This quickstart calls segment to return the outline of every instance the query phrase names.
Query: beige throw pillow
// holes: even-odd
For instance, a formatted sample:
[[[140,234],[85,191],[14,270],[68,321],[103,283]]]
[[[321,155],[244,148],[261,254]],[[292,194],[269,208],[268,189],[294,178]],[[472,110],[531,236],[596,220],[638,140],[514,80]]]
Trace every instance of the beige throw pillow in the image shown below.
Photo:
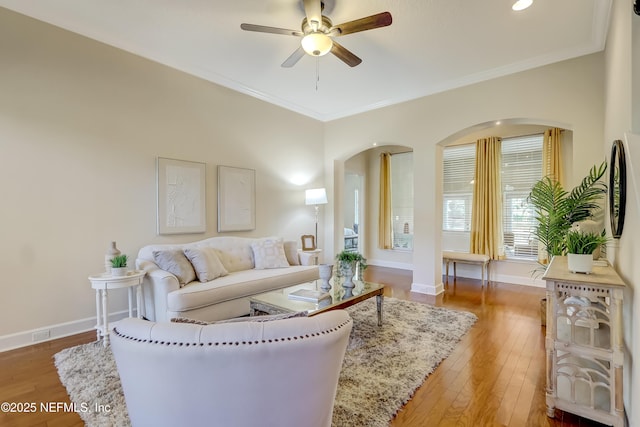
[[[207,282],[215,279],[219,277],[226,276],[228,273],[221,262],[213,248],[188,248],[183,250],[185,255],[191,263],[195,271],[197,277],[200,282]]]
[[[181,287],[191,282],[196,279],[196,275],[191,264],[184,254],[182,250],[164,250],[162,251],[153,251],[153,257],[155,262],[161,269],[169,272],[175,275],[177,278]]]
[[[284,249],[287,261],[288,261],[289,265],[300,265],[297,248],[297,242],[293,241],[284,241],[283,244]]]
[[[252,242],[251,246],[254,255],[255,269],[265,269],[289,267],[289,265],[284,250],[282,238],[264,238]]]

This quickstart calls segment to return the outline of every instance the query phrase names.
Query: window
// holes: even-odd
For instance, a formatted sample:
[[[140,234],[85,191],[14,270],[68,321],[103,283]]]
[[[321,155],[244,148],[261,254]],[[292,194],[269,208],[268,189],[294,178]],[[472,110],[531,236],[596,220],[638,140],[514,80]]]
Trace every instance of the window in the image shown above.
[[[471,144],[444,148],[444,159],[443,172],[444,170],[443,192],[444,196],[443,203],[443,231],[470,232],[473,191],[473,183],[475,168],[475,145]]]
[[[532,187],[542,176],[542,157],[543,135],[534,135],[502,139],[502,175],[503,201],[503,230],[505,245],[505,255],[509,257],[537,259],[538,244],[534,237],[533,230],[536,224],[534,207],[528,203],[527,199]]]
[[[533,230],[536,225],[534,208],[527,201],[531,188],[542,176],[542,154],[543,134],[502,139],[502,167],[501,176],[503,192],[503,228],[505,252],[507,258],[537,259],[537,243],[534,239]],[[443,241],[443,249],[468,251],[473,193],[473,183],[475,168],[475,144],[466,144],[461,146],[445,147],[443,154],[443,231],[446,237]]]
[[[403,153],[392,154],[390,163],[391,175],[391,190],[392,214],[393,222],[392,226],[393,234],[393,248],[410,250],[413,249],[413,199],[414,195],[413,188],[413,152]]]

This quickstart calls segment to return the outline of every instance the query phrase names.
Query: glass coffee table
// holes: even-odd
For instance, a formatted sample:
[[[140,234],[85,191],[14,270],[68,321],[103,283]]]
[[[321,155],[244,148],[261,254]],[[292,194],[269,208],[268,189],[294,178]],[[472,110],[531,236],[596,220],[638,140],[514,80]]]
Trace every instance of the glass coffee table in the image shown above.
[[[250,298],[250,316],[265,314],[280,314],[306,311],[309,317],[326,311],[338,309],[343,309],[370,298],[376,297],[378,325],[382,325],[383,316],[382,312],[384,285],[370,282],[354,280],[355,286],[350,293],[342,287],[342,278],[332,278],[330,282],[332,287],[329,292],[330,298],[325,298],[317,302],[312,302],[290,299],[289,294],[301,289],[319,290],[322,282],[318,280],[256,295]]]

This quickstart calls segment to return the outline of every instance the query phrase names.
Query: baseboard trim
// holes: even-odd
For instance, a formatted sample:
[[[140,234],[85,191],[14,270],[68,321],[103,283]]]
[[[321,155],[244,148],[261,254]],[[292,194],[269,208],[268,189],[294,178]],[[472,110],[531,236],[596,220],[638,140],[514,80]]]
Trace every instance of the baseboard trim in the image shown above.
[[[399,269],[404,270],[408,270],[413,271],[413,264],[411,263],[398,262],[394,261],[390,261],[375,259],[370,259],[366,261],[368,265],[383,267]]]
[[[444,292],[444,287],[442,282],[436,285],[430,285],[413,282],[411,286],[411,292],[413,292],[430,295],[438,295]]]
[[[490,278],[493,281],[512,284],[529,286],[533,287],[544,288],[546,287],[546,282],[538,278],[518,276],[514,275],[496,275]]]
[[[74,321],[45,326],[39,328],[6,335],[0,337],[0,352],[6,351],[37,344],[92,330],[95,330],[96,323],[96,317],[92,317]],[[128,310],[124,310],[119,312],[110,313],[109,318],[110,325],[128,316]],[[37,333],[46,333],[48,330],[48,338],[35,340],[34,342],[33,335]]]

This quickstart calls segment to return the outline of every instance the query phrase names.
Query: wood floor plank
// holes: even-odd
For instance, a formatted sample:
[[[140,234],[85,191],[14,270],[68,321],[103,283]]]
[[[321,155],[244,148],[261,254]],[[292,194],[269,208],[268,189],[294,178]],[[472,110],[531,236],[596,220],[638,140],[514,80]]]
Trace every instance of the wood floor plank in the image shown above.
[[[462,279],[450,280],[443,294],[436,297],[411,292],[412,275],[410,271],[371,266],[364,272],[367,280],[388,284],[384,296],[472,312],[478,316],[478,321],[449,356],[433,372],[391,422],[391,427],[457,426],[602,427],[598,423],[557,410],[555,419],[546,417],[545,394],[545,376],[544,327],[540,326],[539,299],[544,296],[544,289],[493,282],[483,287],[479,280]],[[66,391],[59,381],[52,356],[62,349],[95,340],[94,331],[6,352],[0,353],[0,401],[46,402],[53,401],[69,402]],[[79,416],[74,412],[50,413],[39,411],[33,414],[0,413],[0,425],[4,427],[74,427],[83,425]]]

